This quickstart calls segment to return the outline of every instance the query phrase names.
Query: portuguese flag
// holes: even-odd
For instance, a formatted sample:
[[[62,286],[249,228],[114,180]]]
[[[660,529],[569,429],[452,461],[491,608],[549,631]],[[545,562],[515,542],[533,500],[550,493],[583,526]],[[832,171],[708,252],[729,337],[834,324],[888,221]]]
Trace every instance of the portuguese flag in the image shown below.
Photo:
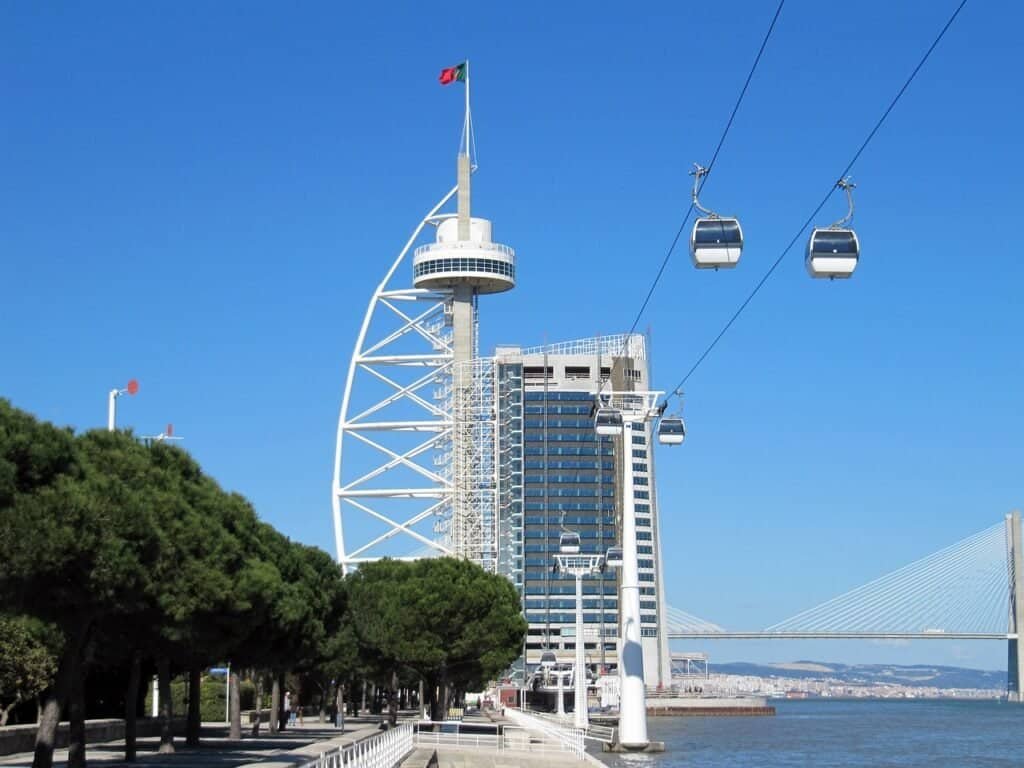
[[[440,74],[439,79],[440,84],[445,85],[458,81],[466,81],[466,61],[456,66],[443,69]]]

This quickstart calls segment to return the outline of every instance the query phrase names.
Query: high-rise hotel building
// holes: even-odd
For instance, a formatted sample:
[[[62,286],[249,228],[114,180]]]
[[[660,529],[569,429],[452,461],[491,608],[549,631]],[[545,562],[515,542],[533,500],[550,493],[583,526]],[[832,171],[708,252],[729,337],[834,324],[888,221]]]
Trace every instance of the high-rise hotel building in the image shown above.
[[[575,579],[552,570],[562,532],[579,532],[582,552],[604,554],[609,547],[621,545],[621,483],[624,461],[633,475],[645,677],[649,686],[670,683],[670,663],[665,625],[665,610],[651,424],[636,424],[630,434],[615,438],[595,434],[593,412],[598,391],[650,390],[646,337],[638,334],[586,339],[531,348],[498,346],[494,359],[494,388],[497,422],[496,436],[498,552],[498,570],[513,581],[520,593],[529,627],[525,651],[527,672],[535,668],[545,650],[553,651],[560,661],[572,661],[579,638],[575,637]],[[583,581],[584,642],[589,665],[607,668],[618,664],[618,569],[608,569]]]
[[[514,249],[492,239],[492,221],[470,215],[470,121],[467,108],[465,142],[457,160],[457,184],[423,218],[372,295],[350,359],[339,416],[332,487],[332,512],[338,561],[346,572],[382,557],[460,556],[508,577],[517,587],[530,628],[523,655],[527,674],[535,668],[543,651],[553,651],[560,662],[572,662],[577,642],[584,642],[590,665],[608,668],[618,664],[619,575],[615,568],[586,579],[584,586],[584,638],[575,638],[575,583],[552,569],[562,532],[579,533],[584,553],[602,553],[621,543],[621,478],[632,474],[637,525],[642,640],[647,684],[670,682],[651,424],[642,424],[623,436],[597,436],[592,415],[598,392],[651,390],[647,343],[642,335],[603,337],[533,348],[500,346],[493,357],[478,356],[477,302],[481,296],[504,293],[516,285],[516,258]],[[434,240],[413,247],[428,226],[436,227]],[[398,267],[411,256],[412,287]],[[440,212],[454,198],[455,213]]]

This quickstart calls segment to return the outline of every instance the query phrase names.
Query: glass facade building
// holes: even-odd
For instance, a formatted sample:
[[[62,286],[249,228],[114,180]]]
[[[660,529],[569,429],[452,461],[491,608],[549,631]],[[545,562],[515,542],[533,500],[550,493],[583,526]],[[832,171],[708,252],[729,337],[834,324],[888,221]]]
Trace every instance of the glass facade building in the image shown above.
[[[499,554],[498,568],[516,584],[529,627],[524,653],[527,672],[532,671],[544,651],[553,651],[560,661],[572,661],[579,638],[575,636],[575,578],[553,571],[554,559],[562,532],[579,533],[582,552],[602,554],[621,543],[621,500],[619,479],[625,463],[634,478],[645,673],[649,684],[668,683],[669,665],[660,572],[651,424],[639,425],[622,437],[598,436],[594,430],[593,411],[597,390],[649,390],[645,338],[639,335],[584,340],[532,349],[499,347],[495,359],[496,373]],[[589,666],[613,671],[618,664],[618,569],[608,569],[583,580],[584,647]]]

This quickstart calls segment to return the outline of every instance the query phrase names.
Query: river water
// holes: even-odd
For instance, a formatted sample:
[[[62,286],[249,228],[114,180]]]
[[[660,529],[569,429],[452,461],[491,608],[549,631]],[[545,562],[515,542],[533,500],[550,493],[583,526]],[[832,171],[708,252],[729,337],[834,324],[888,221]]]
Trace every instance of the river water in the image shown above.
[[[1024,768],[1024,706],[988,701],[951,701],[781,700],[772,702],[778,711],[775,717],[653,717],[648,719],[650,739],[666,742],[666,753],[659,755],[600,755],[600,760],[615,768],[678,768],[851,768]]]

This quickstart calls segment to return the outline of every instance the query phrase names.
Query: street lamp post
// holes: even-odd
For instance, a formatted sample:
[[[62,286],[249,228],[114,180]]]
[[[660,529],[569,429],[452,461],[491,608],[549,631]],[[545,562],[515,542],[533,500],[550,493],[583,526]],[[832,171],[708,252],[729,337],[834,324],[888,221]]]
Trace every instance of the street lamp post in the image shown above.
[[[574,678],[575,688],[574,727],[586,729],[589,723],[587,704],[587,688],[585,666],[584,626],[582,604],[582,582],[583,578],[596,572],[600,567],[602,559],[600,555],[588,554],[564,554],[560,552],[555,557],[557,570],[574,575],[576,588],[575,614],[576,622],[575,663]],[[559,697],[561,697],[561,677],[559,673]]]
[[[621,413],[622,427],[622,450],[621,457],[622,479],[622,556],[619,610],[621,633],[619,644],[620,707],[618,739],[620,747],[629,750],[648,750],[660,745],[651,745],[647,733],[646,696],[641,628],[634,487],[631,454],[633,425],[646,423],[658,416],[657,402],[662,393],[651,391],[622,391],[599,394],[599,406]]]
[[[116,399],[123,394],[128,394],[133,396],[138,392],[139,386],[137,380],[131,379],[125,388],[121,389],[116,388],[109,391],[108,396],[108,416],[107,427],[108,431],[114,431],[116,428]]]

